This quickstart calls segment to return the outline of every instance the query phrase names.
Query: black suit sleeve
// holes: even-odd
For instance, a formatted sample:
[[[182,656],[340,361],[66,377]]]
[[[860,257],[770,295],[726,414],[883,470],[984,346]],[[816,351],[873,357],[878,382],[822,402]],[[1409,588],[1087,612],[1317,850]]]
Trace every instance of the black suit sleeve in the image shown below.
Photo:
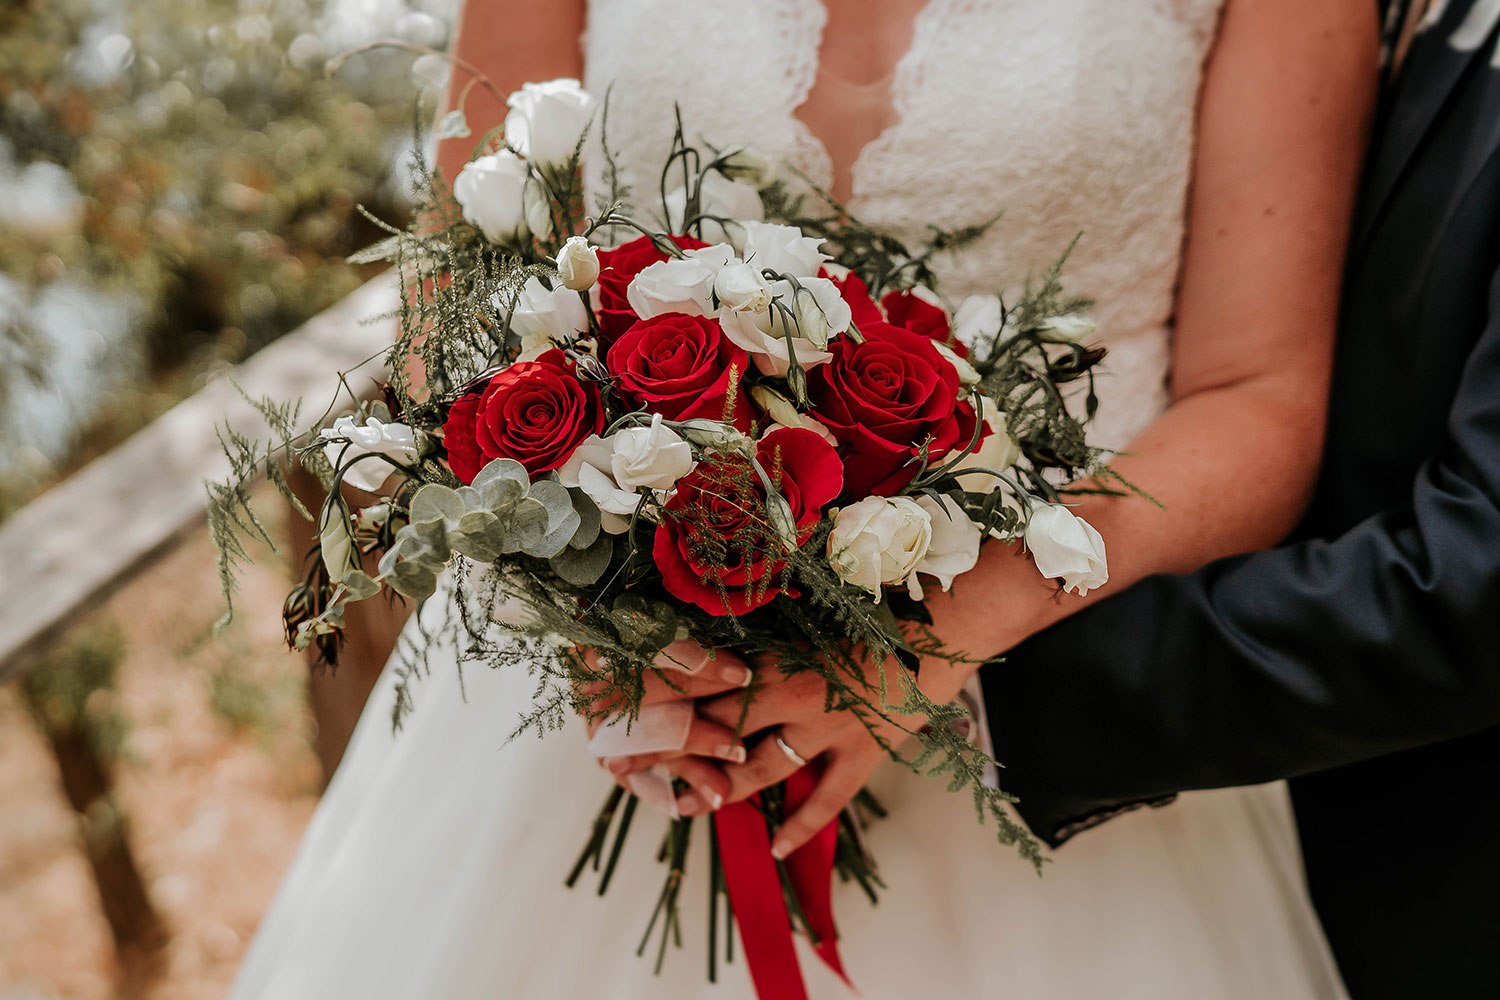
[[[1442,452],[1422,467],[1413,484],[1409,505],[1371,518],[1332,541],[1312,541],[1220,561],[1188,576],[1151,578],[1024,643],[982,674],[1003,786],[1020,797],[1019,810],[1034,831],[1052,844],[1129,806],[1192,789],[1250,784],[1307,773],[1456,737],[1500,724],[1500,278],[1490,285],[1489,321],[1464,369]]]

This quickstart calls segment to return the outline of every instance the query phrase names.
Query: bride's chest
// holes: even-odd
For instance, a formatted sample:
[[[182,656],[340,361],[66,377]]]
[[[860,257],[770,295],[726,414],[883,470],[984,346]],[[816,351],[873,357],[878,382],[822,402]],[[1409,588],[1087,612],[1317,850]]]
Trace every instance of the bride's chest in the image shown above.
[[[748,141],[787,159],[825,183],[829,173],[824,141],[841,125],[819,79],[819,52],[841,53],[846,78],[851,55],[869,47],[895,69],[886,82],[848,90],[849,115],[875,118],[883,107],[892,110],[890,126],[867,145],[855,172],[855,194],[864,194],[899,158],[921,164],[926,176],[999,163],[1012,172],[1082,156],[1102,168],[1121,164],[1152,139],[1154,116],[1194,99],[1200,65],[1217,14],[1218,0],[932,0],[906,25],[861,30],[847,40],[823,36],[830,19],[822,0],[592,0],[584,49],[588,83],[596,91],[612,85],[610,131],[630,159],[642,154],[641,141],[656,138],[664,149],[672,126],[666,109],[677,103],[689,130],[720,141]],[[907,50],[881,42],[910,34]],[[880,19],[882,4],[870,3],[870,17]]]

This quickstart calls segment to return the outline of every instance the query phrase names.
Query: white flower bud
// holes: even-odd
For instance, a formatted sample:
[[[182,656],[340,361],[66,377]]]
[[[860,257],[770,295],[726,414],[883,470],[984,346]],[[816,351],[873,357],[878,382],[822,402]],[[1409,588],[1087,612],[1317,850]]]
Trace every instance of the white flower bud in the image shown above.
[[[739,146],[726,151],[719,159],[717,169],[731,180],[745,182],[757,188],[764,188],[775,179],[776,167],[774,162],[749,146]]]
[[[841,579],[880,598],[883,586],[907,583],[913,597],[920,599],[921,591],[913,578],[916,568],[926,554],[932,540],[932,519],[927,510],[909,497],[869,497],[836,512],[827,545],[829,563]]]
[[[1097,327],[1089,318],[1076,314],[1067,314],[1049,318],[1039,326],[1038,335],[1042,340],[1055,343],[1075,343],[1095,332]]]
[[[678,428],[683,437],[702,448],[720,452],[731,452],[748,455],[750,451],[750,441],[746,436],[732,425],[705,418],[692,418],[679,424]]]
[[[567,288],[575,292],[587,290],[593,286],[599,274],[600,266],[595,248],[590,246],[586,238],[581,236],[572,236],[567,239],[557,255],[557,267],[563,283]]]
[[[1024,531],[1025,543],[1042,575],[1048,578],[1062,578],[1064,589],[1082,595],[1107,583],[1108,577],[1104,540],[1093,527],[1060,504],[1050,504],[1031,510]]]
[[[714,280],[714,292],[720,303],[721,308],[736,311],[758,312],[769,308],[773,297],[771,287],[755,267],[741,262],[733,261],[720,269]]]

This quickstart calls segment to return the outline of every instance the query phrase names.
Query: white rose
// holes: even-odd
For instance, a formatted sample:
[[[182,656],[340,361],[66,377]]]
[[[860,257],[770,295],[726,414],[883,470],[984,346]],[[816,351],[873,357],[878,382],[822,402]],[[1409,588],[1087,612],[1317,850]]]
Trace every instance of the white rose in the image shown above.
[[[733,261],[718,271],[714,283],[714,291],[722,308],[734,311],[761,311],[769,308],[773,294],[770,286],[756,268],[743,262]]]
[[[684,313],[689,315],[712,316],[717,312],[713,304],[714,283],[719,272],[733,257],[732,247],[721,244],[697,250],[686,251],[683,258],[672,258],[649,265],[637,274],[627,289],[627,299],[633,311],[643,320],[668,313]]]
[[[659,414],[649,427],[627,428],[605,439],[592,434],[582,442],[557,473],[562,485],[581,488],[600,509],[602,530],[612,534],[624,533],[641,501],[641,489],[653,490],[659,500],[664,500],[667,492],[694,466],[691,449],[677,434],[663,425]]]
[[[506,142],[520,154],[544,166],[563,166],[570,162],[597,107],[597,102],[575,79],[563,78],[541,83],[526,83],[520,91],[512,93],[506,101],[511,110],[505,120],[504,134]]]
[[[410,426],[400,423],[385,423],[374,417],[368,417],[363,425],[357,425],[351,415],[337,417],[332,427],[321,429],[320,434],[325,441],[324,454],[335,467],[342,461],[346,465],[362,455],[378,454],[406,464],[415,463],[417,452],[414,434]],[[356,488],[369,492],[377,492],[395,470],[390,464],[382,460],[358,461],[345,470],[343,481]]]
[[[982,416],[990,431],[977,448],[958,463],[955,471],[966,469],[985,469],[1003,473],[1021,457],[1020,447],[1011,435],[1004,415],[990,396],[981,396],[978,401]],[[961,487],[968,492],[989,493],[1003,485],[1001,480],[988,474],[970,473],[955,476]]]
[[[1076,314],[1067,314],[1052,317],[1043,322],[1038,330],[1038,335],[1042,340],[1057,343],[1075,343],[1095,332],[1098,327],[1087,317]]]
[[[750,184],[731,179],[716,171],[709,171],[700,182],[697,211],[699,215],[734,221],[728,228],[716,221],[705,220],[701,226],[702,240],[711,243],[734,243],[737,247],[747,222],[757,222],[764,217],[764,207],[757,189]],[[685,187],[679,187],[666,194],[667,227],[675,232],[685,231],[690,220],[685,219],[687,196]]]
[[[953,317],[953,334],[955,339],[969,350],[971,356],[979,360],[985,359],[994,345],[1002,325],[1001,304],[996,295],[972,295],[965,298],[959,305]]]
[[[481,230],[490,241],[504,244],[522,242],[532,233],[544,238],[551,229],[550,211],[545,193],[532,177],[526,163],[508,149],[471,160],[463,167],[453,184],[453,192],[466,220]]]
[[[572,236],[566,240],[557,257],[557,267],[563,283],[566,288],[575,292],[585,291],[592,287],[597,279],[600,271],[600,266],[595,248],[590,245],[584,236]]]
[[[884,585],[907,583],[913,597],[920,598],[920,586],[915,583],[914,571],[925,555],[932,539],[932,519],[927,510],[908,497],[870,497],[837,511],[827,545],[830,564],[840,578],[875,595],[878,603]]]
[[[746,223],[741,255],[747,262],[762,270],[766,269],[800,278],[816,276],[823,262],[832,258],[819,250],[824,240],[814,237],[806,237],[798,227],[760,222]]]
[[[783,279],[769,284],[774,296],[791,305],[798,318],[798,329],[792,332],[791,346],[800,365],[805,369],[831,361],[832,355],[825,350],[829,337],[846,332],[852,320],[850,308],[831,281],[819,278],[801,278],[802,290],[794,293],[793,285]],[[747,351],[758,370],[767,375],[785,377],[790,366],[787,340],[781,314],[777,309],[757,312],[725,312],[719,318],[721,327],[727,338]]]
[[[1061,578],[1065,590],[1075,592],[1082,596],[1106,583],[1108,579],[1105,546],[1102,538],[1092,526],[1060,504],[1048,504],[1032,510],[1025,525],[1024,540],[1043,576],[1049,578]]]
[[[661,414],[653,414],[651,426],[626,428],[611,436],[613,447],[611,470],[615,481],[624,489],[648,488],[663,491],[671,490],[695,465],[690,445],[671,429],[664,426]]]
[[[547,289],[540,279],[533,275],[524,285],[511,313],[511,329],[522,338],[522,353],[518,360],[529,361],[555,346],[568,343],[578,334],[588,332],[587,310],[577,293],[561,286],[555,289]]]
[[[973,569],[977,562],[981,539],[981,530],[953,499],[945,495],[939,501],[925,494],[916,499],[916,503],[928,513],[931,521],[931,540],[926,552],[916,567],[909,584],[914,598],[921,599],[922,595],[916,574],[924,573],[937,577],[943,590],[950,590],[954,578]]]

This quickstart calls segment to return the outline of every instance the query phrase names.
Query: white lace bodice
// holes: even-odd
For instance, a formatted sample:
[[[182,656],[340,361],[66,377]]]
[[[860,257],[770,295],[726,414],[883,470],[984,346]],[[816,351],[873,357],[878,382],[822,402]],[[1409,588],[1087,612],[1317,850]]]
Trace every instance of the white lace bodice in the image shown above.
[[[1098,441],[1122,446],[1165,408],[1170,328],[1194,141],[1194,122],[1202,64],[1214,36],[1221,0],[931,0],[916,21],[912,46],[896,67],[890,95],[898,121],[871,142],[852,165],[852,211],[865,221],[916,242],[930,225],[956,228],[1004,211],[1003,219],[977,244],[937,262],[943,293],[950,298],[1015,286],[1054,261],[1075,235],[1084,234],[1064,273],[1069,290],[1095,299],[1101,339],[1111,350],[1099,388]],[[678,102],[690,134],[724,144],[744,142],[792,164],[826,188],[832,173],[826,150],[794,113],[813,86],[826,11],[820,0],[592,0],[584,45],[587,85],[595,94],[612,85],[608,134],[626,180],[640,192],[653,191],[671,134],[671,105]]]

